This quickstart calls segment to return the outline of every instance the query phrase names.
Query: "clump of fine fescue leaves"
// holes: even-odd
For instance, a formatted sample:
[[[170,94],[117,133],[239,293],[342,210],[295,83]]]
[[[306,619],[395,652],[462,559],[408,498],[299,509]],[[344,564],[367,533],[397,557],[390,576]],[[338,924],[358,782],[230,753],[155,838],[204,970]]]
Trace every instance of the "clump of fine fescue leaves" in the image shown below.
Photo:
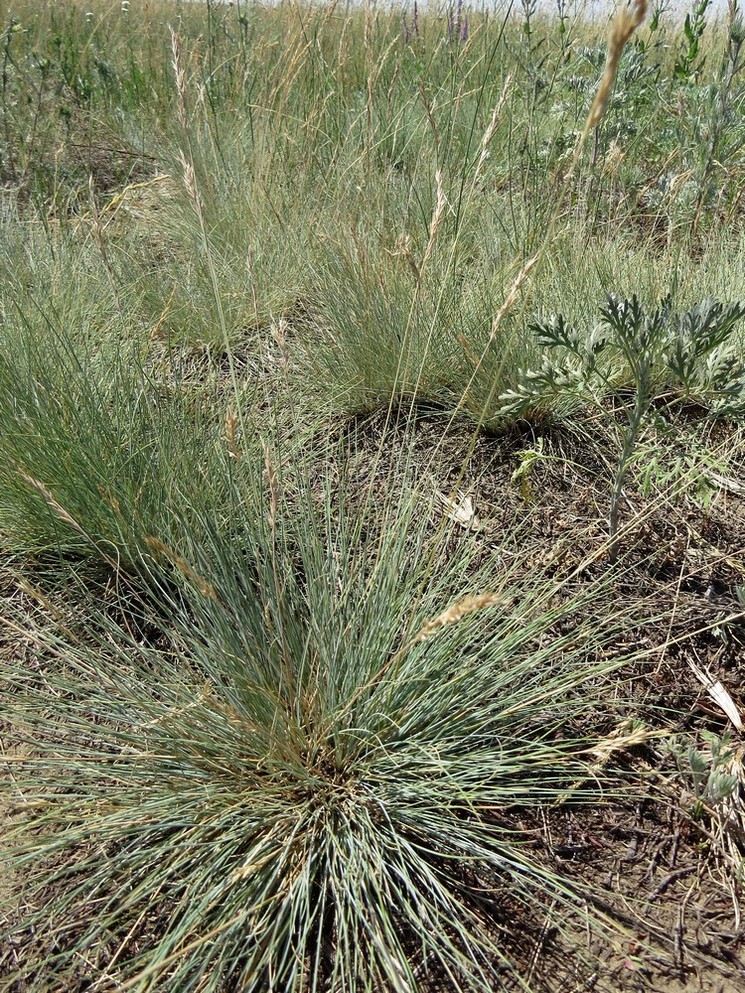
[[[219,507],[220,476],[203,473],[204,464],[214,457],[216,428],[208,424],[208,418],[180,409],[186,406],[163,395],[137,367],[126,369],[118,359],[109,364],[81,359],[66,349],[31,347],[19,362],[18,349],[0,357],[0,430],[4,438],[0,454],[0,527],[9,546],[39,550],[51,547],[70,552],[132,562],[145,534],[170,532],[172,518],[190,504],[195,517],[200,493]]]
[[[200,515],[227,517],[233,496],[228,482],[241,472],[240,459],[231,457],[225,439],[225,414],[238,402],[223,397],[217,384],[197,387],[181,373],[179,351],[167,348],[158,363],[150,359],[132,327],[129,341],[117,341],[104,319],[121,331],[103,305],[97,324],[72,301],[66,313],[55,298],[15,298],[13,285],[1,295],[4,320],[0,329],[0,530],[5,548],[26,552],[49,550],[106,559],[115,567],[136,565],[148,537],[154,535],[169,545],[199,532]],[[248,458],[252,434],[241,433],[240,446]],[[251,383],[239,398],[249,408]]]
[[[552,873],[521,832],[520,819],[610,786],[610,753],[607,699],[599,706],[602,678],[617,663],[598,662],[597,646],[613,627],[545,581],[512,583],[509,574],[474,570],[472,540],[442,543],[426,537],[421,502],[358,516],[331,499],[290,511],[271,472],[269,514],[255,506],[227,540],[217,530],[177,594],[153,564],[152,584],[161,588],[163,616],[159,647],[100,618],[102,637],[78,642],[38,632],[44,678],[18,663],[4,662],[12,739],[26,743],[26,756],[2,782],[19,800],[22,823],[9,843],[11,863],[24,869],[26,897],[37,909],[13,937],[20,947],[24,925],[47,950],[47,974],[66,977],[90,964],[93,976],[136,990],[199,991],[417,990],[427,974],[454,988],[486,992],[513,982],[515,965],[503,937],[519,909],[522,930],[557,904],[565,921],[583,911],[578,885]]]
[[[512,417],[526,416],[546,405],[567,396],[598,405],[608,396],[614,397],[626,416],[621,450],[612,486],[609,525],[612,553],[615,547],[620,499],[626,475],[636,444],[656,401],[663,400],[662,408],[654,411],[655,420],[663,420],[666,411],[682,396],[706,405],[715,416],[742,416],[745,412],[745,368],[733,339],[733,332],[745,313],[745,303],[724,304],[709,299],[682,313],[674,313],[669,295],[653,310],[648,313],[636,295],[625,300],[611,294],[601,309],[601,322],[585,337],[560,314],[529,325],[539,346],[559,356],[546,355],[538,368],[525,371],[517,388],[502,395],[501,414]]]

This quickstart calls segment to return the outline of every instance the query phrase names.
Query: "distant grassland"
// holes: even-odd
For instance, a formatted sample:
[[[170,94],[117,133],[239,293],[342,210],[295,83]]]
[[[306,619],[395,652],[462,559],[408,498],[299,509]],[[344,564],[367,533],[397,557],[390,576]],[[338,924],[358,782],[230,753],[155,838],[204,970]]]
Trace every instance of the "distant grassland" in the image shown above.
[[[459,403],[477,417],[493,418],[493,398],[529,358],[522,327],[532,312],[557,309],[587,327],[605,291],[639,292],[649,303],[670,290],[681,307],[707,295],[730,299],[742,295],[743,139],[742,38],[723,21],[702,19],[694,44],[666,14],[648,21],[623,53],[612,101],[568,182],[569,166],[605,61],[607,25],[524,14],[519,6],[484,14],[471,11],[409,14],[327,7],[47,3],[12,6],[2,37],[2,178],[7,209],[43,216],[62,226],[92,226],[106,246],[105,282],[115,281],[132,321],[196,344],[238,339],[246,330],[301,311],[325,332],[317,348],[314,380],[340,386],[348,409],[364,409],[399,391]],[[550,243],[490,342],[492,323],[516,276],[549,236]],[[174,77],[171,30],[175,31],[184,73],[180,95]],[[200,194],[200,221],[180,158],[185,152]]]

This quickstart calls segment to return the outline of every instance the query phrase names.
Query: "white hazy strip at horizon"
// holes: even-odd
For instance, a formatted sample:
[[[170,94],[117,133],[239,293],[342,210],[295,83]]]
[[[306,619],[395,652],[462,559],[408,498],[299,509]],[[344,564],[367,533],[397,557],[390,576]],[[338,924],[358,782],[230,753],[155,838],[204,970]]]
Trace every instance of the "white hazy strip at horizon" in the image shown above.
[[[570,17],[580,15],[595,17],[606,17],[619,7],[625,5],[624,0],[537,0],[536,9],[541,12],[558,14],[561,8]],[[206,4],[210,2],[239,7],[296,5],[309,6],[329,6],[332,0],[190,0],[190,2]],[[466,10],[504,12],[509,6],[512,13],[518,16],[522,15],[528,0],[467,0],[463,0],[462,9]],[[339,8],[369,6],[379,9],[409,11],[413,10],[415,0],[342,0],[335,5]],[[668,14],[683,18],[697,6],[695,0],[665,0],[664,6]],[[459,0],[417,0],[418,9],[451,10],[457,6]],[[728,10],[729,0],[711,0],[706,16],[726,14]],[[657,5],[654,0],[649,1],[650,16]],[[739,6],[742,14],[744,5],[740,1]]]

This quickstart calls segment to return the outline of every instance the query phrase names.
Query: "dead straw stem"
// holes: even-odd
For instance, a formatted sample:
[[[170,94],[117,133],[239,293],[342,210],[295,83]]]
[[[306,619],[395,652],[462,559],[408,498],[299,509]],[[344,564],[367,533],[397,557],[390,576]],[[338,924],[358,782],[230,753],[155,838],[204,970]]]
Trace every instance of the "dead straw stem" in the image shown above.
[[[634,0],[630,5],[621,9],[613,20],[604,70],[581,135],[576,146],[572,164],[569,171],[570,176],[574,173],[584,146],[591,130],[598,127],[607,111],[615,83],[622,54],[627,43],[646,18],[648,7],[648,0]]]

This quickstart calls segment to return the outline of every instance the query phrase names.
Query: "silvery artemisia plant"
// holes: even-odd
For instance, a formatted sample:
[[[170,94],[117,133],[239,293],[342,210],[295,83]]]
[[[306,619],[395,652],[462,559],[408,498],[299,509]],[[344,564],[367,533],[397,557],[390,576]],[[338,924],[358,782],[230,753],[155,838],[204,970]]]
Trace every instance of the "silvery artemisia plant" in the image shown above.
[[[745,411],[745,368],[732,341],[732,334],[738,322],[745,314],[745,303],[736,303],[725,306],[718,302],[708,300],[697,305],[679,317],[673,333],[665,344],[663,356],[666,367],[686,392],[707,402],[715,415],[742,415]]]
[[[508,417],[524,417],[548,403],[569,395],[598,404],[608,394],[617,400],[628,418],[623,431],[623,443],[613,484],[609,522],[612,557],[615,553],[619,505],[626,473],[636,443],[654,401],[671,390],[705,404],[715,416],[745,416],[745,366],[737,353],[732,333],[745,314],[745,303],[723,304],[713,300],[703,301],[682,314],[674,314],[669,295],[649,313],[635,295],[626,300],[610,294],[601,310],[601,322],[585,337],[561,315],[535,320],[530,326],[539,347],[559,353],[556,360],[545,354],[540,367],[525,371],[517,388],[502,395],[500,413]],[[620,367],[624,367],[631,380],[631,392]]]
[[[546,354],[538,367],[523,372],[517,388],[500,395],[502,416],[520,417],[552,400],[571,392],[591,400],[608,394],[619,396],[628,383],[620,374],[619,364],[623,364],[631,375],[637,403],[648,409],[653,398],[672,388],[708,406],[712,413],[719,416],[745,414],[745,365],[738,356],[732,335],[737,324],[745,315],[745,303],[724,304],[709,299],[680,314],[673,314],[669,295],[649,314],[635,295],[626,300],[610,294],[601,310],[601,321],[590,333],[584,336],[560,314],[533,321],[529,326],[539,347],[560,352],[558,359]]]

